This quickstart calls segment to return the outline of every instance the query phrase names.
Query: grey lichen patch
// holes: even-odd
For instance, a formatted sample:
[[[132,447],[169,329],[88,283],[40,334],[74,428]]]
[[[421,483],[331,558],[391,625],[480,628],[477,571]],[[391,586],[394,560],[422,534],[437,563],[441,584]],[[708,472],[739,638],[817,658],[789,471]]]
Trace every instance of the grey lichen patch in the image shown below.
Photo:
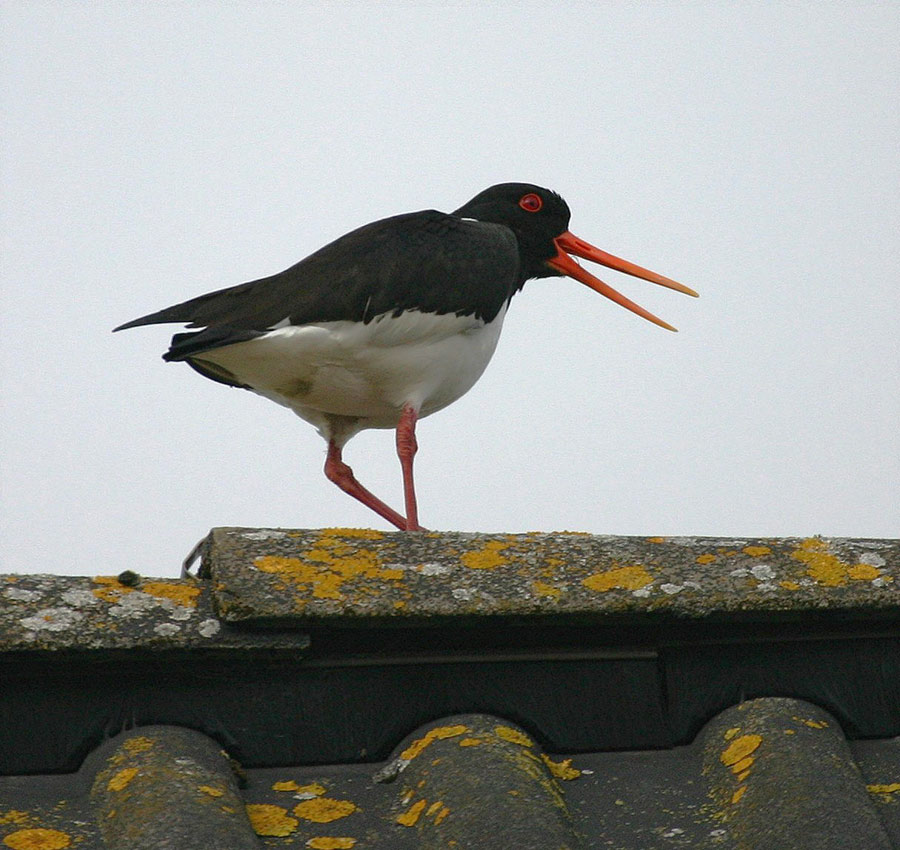
[[[32,636],[32,640],[37,636],[33,633],[42,631],[59,632],[75,627],[83,618],[83,614],[75,609],[67,607],[58,607],[54,608],[44,608],[39,610],[33,615],[21,618],[18,623]]]

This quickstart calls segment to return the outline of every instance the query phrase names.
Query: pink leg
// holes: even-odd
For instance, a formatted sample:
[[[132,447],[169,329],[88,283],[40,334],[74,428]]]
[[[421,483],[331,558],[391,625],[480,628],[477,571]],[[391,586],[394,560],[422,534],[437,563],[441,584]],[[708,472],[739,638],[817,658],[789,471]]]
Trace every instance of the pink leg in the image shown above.
[[[415,427],[417,419],[417,411],[409,406],[404,406],[402,413],[396,429],[396,442],[398,455],[401,463],[407,521],[406,530],[411,531],[424,530],[418,525],[417,506],[414,487],[413,470],[413,460],[417,450],[417,444],[415,436]]]
[[[406,519],[375,496],[358,482],[354,476],[352,469],[342,461],[341,450],[333,440],[329,440],[327,456],[324,470],[327,477],[341,489],[367,506],[401,530],[407,530],[408,524]]]

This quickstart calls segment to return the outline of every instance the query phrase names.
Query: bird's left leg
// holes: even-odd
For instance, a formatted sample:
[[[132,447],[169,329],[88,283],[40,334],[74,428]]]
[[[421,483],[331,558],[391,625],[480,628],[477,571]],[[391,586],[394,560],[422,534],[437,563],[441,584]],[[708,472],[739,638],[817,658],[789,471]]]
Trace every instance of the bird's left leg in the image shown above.
[[[417,506],[414,487],[413,470],[413,460],[418,447],[415,436],[415,427],[418,416],[416,409],[409,405],[404,405],[396,430],[396,441],[397,451],[401,464],[405,502],[406,520],[406,531],[424,530],[418,525]]]
[[[333,438],[329,440],[327,456],[324,470],[326,476],[342,490],[355,498],[401,530],[408,530],[408,520],[392,509],[359,483],[356,479],[351,468],[342,460],[341,446]]]

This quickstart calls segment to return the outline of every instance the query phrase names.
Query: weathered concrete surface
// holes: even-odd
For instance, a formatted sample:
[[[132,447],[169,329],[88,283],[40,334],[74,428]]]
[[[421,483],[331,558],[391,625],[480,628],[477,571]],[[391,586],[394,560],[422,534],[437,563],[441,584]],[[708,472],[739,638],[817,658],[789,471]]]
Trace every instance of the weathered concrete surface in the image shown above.
[[[94,775],[89,796],[94,807],[96,822],[107,850],[185,850],[189,848],[227,848],[231,850],[258,850],[261,846],[248,817],[228,755],[210,738],[196,731],[169,726],[148,726],[119,736],[92,753],[82,772]]]
[[[526,617],[544,615],[574,621],[595,621],[617,615],[702,619],[723,615],[769,615],[852,610],[854,616],[900,614],[900,540],[807,538],[755,539],[614,537],[566,533],[545,534],[389,533],[360,529],[297,530],[221,528],[212,530],[201,570],[212,577],[215,606],[222,621],[236,623],[349,625],[377,620],[393,625],[437,622],[446,617]]]
[[[797,850],[845,850],[854,846],[871,850],[890,850],[893,846],[876,809],[871,791],[860,780],[860,773],[836,719],[817,706],[799,700],[770,698],[747,701],[722,713],[707,725],[701,737],[704,763],[702,773],[711,784],[710,796],[719,808],[720,822],[727,826],[739,847],[790,848]]]
[[[193,579],[140,578],[132,574],[123,574],[124,584],[117,576],[78,577],[43,575],[0,575],[0,652],[28,650],[115,650],[144,648],[154,650],[198,648],[279,647],[301,649],[309,643],[303,634],[263,634],[231,629],[220,621],[214,609],[209,583]]]

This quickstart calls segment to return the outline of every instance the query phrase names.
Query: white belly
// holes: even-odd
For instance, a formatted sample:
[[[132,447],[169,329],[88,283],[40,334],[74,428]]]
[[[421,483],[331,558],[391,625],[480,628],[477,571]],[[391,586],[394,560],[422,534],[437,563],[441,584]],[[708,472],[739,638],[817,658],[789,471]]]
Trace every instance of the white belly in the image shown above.
[[[424,417],[448,405],[468,391],[481,376],[496,348],[506,310],[505,306],[490,324],[475,318],[407,311],[396,318],[386,313],[365,324],[343,321],[279,328],[256,339],[208,351],[193,359],[219,364],[258,393],[289,408],[318,427],[327,437],[328,423],[334,416],[359,421],[350,430],[395,427],[404,406],[411,405]]]

